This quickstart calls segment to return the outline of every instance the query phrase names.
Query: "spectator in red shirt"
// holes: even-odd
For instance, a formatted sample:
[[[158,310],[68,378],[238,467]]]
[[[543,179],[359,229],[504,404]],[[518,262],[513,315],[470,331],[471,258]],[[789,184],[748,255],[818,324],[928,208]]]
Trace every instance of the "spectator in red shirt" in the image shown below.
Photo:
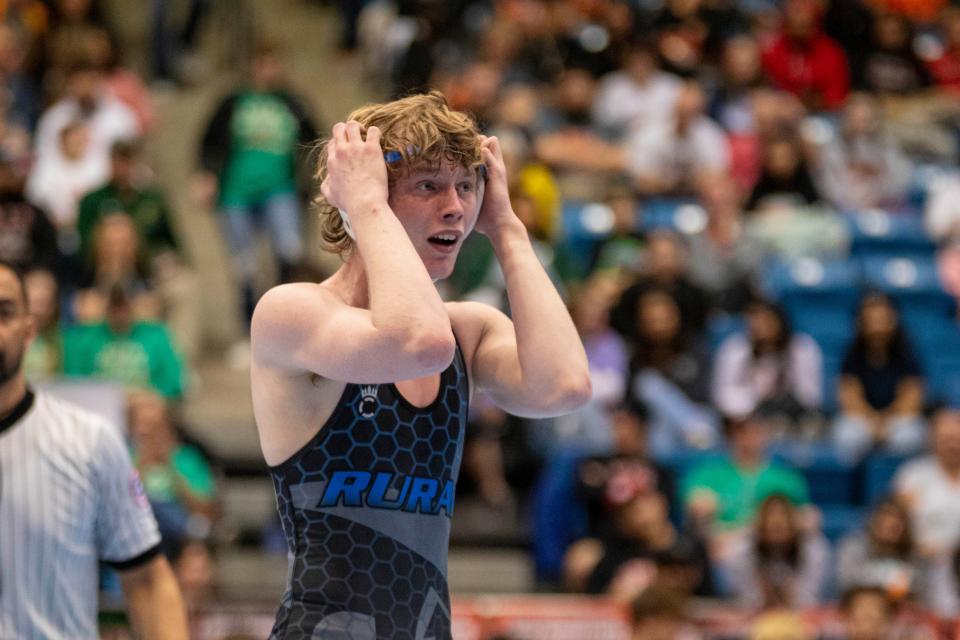
[[[960,93],[960,9],[952,7],[947,9],[942,13],[940,21],[941,35],[944,47],[942,53],[934,59],[928,62],[928,69],[937,86],[950,92],[955,95]]]
[[[780,34],[765,48],[762,58],[764,70],[777,87],[798,96],[808,108],[815,110],[831,110],[840,106],[844,101],[849,90],[849,71],[845,55],[839,45],[822,31],[818,6],[814,0],[786,0],[783,11],[783,24]]]

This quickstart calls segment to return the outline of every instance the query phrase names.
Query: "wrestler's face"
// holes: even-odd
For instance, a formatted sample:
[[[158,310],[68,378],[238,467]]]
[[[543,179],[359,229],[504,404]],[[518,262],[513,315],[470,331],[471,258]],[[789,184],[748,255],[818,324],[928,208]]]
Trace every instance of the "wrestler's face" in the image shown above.
[[[389,204],[406,231],[433,280],[445,278],[452,273],[457,256],[464,240],[476,224],[478,213],[477,187],[479,176],[477,171],[444,162],[438,168],[432,167],[414,169],[396,179],[390,187]]]

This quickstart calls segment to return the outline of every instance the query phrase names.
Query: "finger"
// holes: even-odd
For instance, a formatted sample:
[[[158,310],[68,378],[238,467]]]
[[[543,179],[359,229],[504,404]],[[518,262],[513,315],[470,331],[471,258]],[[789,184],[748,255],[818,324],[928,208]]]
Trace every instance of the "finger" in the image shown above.
[[[487,166],[488,171],[495,166],[495,162],[498,158],[496,154],[488,147],[481,148],[481,155],[483,162],[483,164]]]
[[[366,142],[374,144],[380,147],[381,133],[379,128],[375,126],[372,126],[366,129]]]
[[[351,120],[346,123],[346,140],[349,142],[362,142],[363,139],[359,122]]]
[[[345,132],[346,128],[346,124],[342,122],[337,122],[332,128],[332,140],[344,139]]]

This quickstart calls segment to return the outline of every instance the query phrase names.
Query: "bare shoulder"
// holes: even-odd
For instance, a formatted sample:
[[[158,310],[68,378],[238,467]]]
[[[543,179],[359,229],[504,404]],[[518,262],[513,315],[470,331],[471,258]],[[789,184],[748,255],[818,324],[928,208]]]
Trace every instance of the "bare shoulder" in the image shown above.
[[[269,289],[259,300],[254,311],[253,320],[261,325],[298,319],[320,308],[330,308],[342,303],[332,291],[320,284],[303,282],[282,284]]]
[[[267,291],[257,303],[251,322],[251,348],[254,359],[262,363],[270,360],[269,356],[285,350],[303,339],[307,332],[315,330],[319,323],[329,319],[346,306],[334,293],[324,286],[314,283],[290,283],[276,286]]]

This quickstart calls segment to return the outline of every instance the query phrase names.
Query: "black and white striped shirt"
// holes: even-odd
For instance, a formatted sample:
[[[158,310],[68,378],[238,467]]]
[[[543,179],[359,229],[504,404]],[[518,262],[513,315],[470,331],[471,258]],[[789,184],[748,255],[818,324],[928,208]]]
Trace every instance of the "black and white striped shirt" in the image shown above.
[[[0,638],[67,640],[97,639],[97,597],[98,559],[102,559],[122,569],[136,566],[157,554],[160,534],[120,433],[105,420],[43,392],[28,393],[10,415],[0,421]]]

